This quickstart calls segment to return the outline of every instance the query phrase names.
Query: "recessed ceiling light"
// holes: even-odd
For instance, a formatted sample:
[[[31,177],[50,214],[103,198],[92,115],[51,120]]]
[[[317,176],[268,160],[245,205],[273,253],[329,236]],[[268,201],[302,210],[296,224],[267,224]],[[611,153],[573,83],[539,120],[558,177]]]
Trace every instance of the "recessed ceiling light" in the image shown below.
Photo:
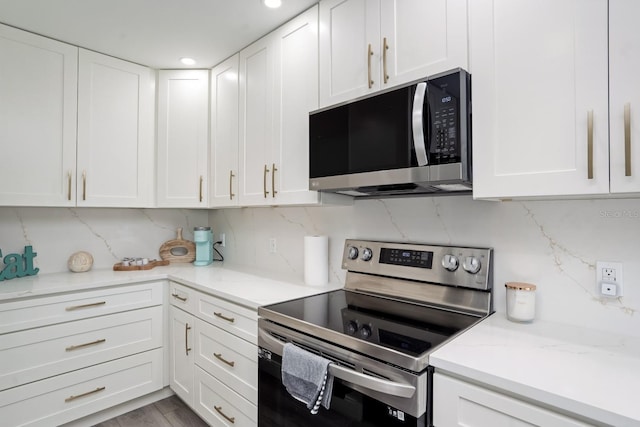
[[[196,61],[194,59],[186,57],[182,57],[184,58],[180,58],[180,62],[185,65],[192,65],[196,64]]]
[[[263,0],[264,5],[270,8],[278,8],[281,6],[282,2],[281,0]]]

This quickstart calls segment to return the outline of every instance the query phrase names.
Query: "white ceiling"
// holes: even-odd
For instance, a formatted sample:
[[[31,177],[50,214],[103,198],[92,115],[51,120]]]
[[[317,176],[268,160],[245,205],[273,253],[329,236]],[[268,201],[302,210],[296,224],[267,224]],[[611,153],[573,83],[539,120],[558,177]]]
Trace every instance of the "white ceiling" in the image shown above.
[[[278,9],[268,9],[258,0],[0,0],[0,22],[75,45],[155,68],[210,68],[318,2],[318,0],[283,0],[283,6]],[[196,65],[188,67],[179,62],[180,57],[191,57],[198,61]]]

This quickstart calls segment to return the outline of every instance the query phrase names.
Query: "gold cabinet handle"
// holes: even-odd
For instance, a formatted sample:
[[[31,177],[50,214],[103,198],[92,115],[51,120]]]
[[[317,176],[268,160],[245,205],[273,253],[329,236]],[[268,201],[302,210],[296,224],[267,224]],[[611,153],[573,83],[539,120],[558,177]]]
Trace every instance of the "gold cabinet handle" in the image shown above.
[[[593,110],[587,111],[587,171],[588,179],[593,179],[594,176],[593,167]]]
[[[231,423],[235,423],[235,417],[230,417],[223,412],[221,406],[215,406],[214,404],[214,409],[221,415]]]
[[[232,170],[230,170],[229,181],[229,186],[230,200],[233,200],[233,198],[235,195],[232,190],[233,186],[232,184],[233,180],[233,176],[234,178],[235,176]]]
[[[185,351],[187,356],[189,355],[189,351],[191,351],[191,349],[188,345],[188,332],[191,328],[187,322],[185,325]]]
[[[382,49],[383,53],[383,79],[384,85],[388,83],[389,78],[387,70],[387,52],[389,48],[387,41],[387,37],[383,38],[383,45]]]
[[[67,307],[66,306],[65,311],[71,311],[93,307],[104,305],[106,304],[106,301],[101,301],[99,302],[91,303],[87,304],[72,306]]]
[[[203,178],[202,174],[199,178],[199,201],[202,202],[203,200]]]
[[[72,182],[72,175],[71,171],[68,171],[67,177],[68,179],[68,189],[67,187],[68,193],[68,201],[71,201]]]
[[[367,60],[368,66],[368,88],[371,89],[374,83],[372,79],[372,75],[371,62],[373,54],[372,48],[371,44],[368,44]]]
[[[221,361],[225,363],[231,367],[234,367],[235,363],[234,361],[229,361],[224,358],[221,353],[214,353],[214,356]]]
[[[630,103],[626,103],[624,107],[624,132],[625,154],[625,176],[629,177],[632,176],[631,167],[631,122]]]
[[[72,345],[68,347],[65,348],[65,352],[66,350],[67,352],[76,350],[82,348],[99,344],[106,342],[106,339],[99,339],[97,340],[92,342],[80,344],[78,345]]]
[[[275,167],[275,163],[272,164],[271,182],[272,194],[272,198],[275,198],[277,192],[275,188],[275,172],[279,170]]]
[[[65,402],[70,402],[79,398],[80,398],[105,390],[105,389],[104,385],[103,387],[99,387],[94,390],[77,395],[73,395],[65,399]]]
[[[82,200],[85,201],[86,199],[86,170],[83,170],[82,176],[83,182]]]
[[[267,165],[264,165],[263,178],[263,188],[264,198],[267,198],[267,196],[269,193],[267,190],[266,176],[269,171]]]
[[[175,294],[171,294],[172,298],[173,296],[174,298],[179,300],[185,302],[187,301],[187,297],[183,297],[179,296],[176,292]]]
[[[234,323],[236,318],[228,317],[219,312],[214,312],[214,314],[215,316],[227,321],[231,323]]]

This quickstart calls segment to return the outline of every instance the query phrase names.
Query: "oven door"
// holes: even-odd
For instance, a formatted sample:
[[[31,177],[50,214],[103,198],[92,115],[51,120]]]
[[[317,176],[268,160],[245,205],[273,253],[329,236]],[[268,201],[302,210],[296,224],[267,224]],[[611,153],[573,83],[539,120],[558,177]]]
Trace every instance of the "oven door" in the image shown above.
[[[412,426],[427,427],[430,413],[428,402],[431,371],[415,374],[394,368],[374,360],[366,360],[361,356],[310,337],[269,322],[259,318],[258,407],[258,427],[305,427]],[[282,358],[282,347],[285,341],[292,342],[308,350],[317,352],[334,361],[331,368],[334,376],[333,392],[329,411],[322,407],[316,415],[311,415],[305,404],[292,397],[282,384],[281,374]]]

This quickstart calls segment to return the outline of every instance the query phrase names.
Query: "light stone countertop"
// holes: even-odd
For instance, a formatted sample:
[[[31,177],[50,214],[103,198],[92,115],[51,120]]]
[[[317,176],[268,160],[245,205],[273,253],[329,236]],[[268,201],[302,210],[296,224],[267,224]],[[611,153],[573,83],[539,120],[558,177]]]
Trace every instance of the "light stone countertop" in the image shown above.
[[[302,279],[291,277],[280,277],[250,270],[244,270],[240,267],[229,267],[215,263],[205,267],[195,267],[190,264],[175,264],[167,266],[156,267],[149,270],[130,271],[94,270],[82,273],[55,273],[32,276],[0,282],[0,303],[15,299],[102,288],[112,286],[167,279],[183,284],[212,295],[256,310],[260,306],[343,288],[343,284],[333,283],[323,286],[306,286]]]
[[[431,354],[430,363],[439,371],[446,371],[498,389],[608,425],[619,427],[640,426],[640,339],[571,326],[541,321],[536,321],[530,324],[521,324],[508,321],[502,313],[495,313]]]
[[[525,324],[509,322],[502,313],[496,313],[430,354],[430,363],[439,371],[445,371],[542,404],[613,426],[640,426],[640,339],[541,321]],[[233,266],[226,266],[216,263],[207,267],[195,267],[190,264],[178,264],[141,271],[94,270],[83,273],[52,273],[0,282],[0,303],[18,299],[150,281],[171,280],[255,310],[260,306],[342,288],[343,284],[333,283],[320,287],[306,286],[301,279],[266,274],[262,271],[252,271]]]

